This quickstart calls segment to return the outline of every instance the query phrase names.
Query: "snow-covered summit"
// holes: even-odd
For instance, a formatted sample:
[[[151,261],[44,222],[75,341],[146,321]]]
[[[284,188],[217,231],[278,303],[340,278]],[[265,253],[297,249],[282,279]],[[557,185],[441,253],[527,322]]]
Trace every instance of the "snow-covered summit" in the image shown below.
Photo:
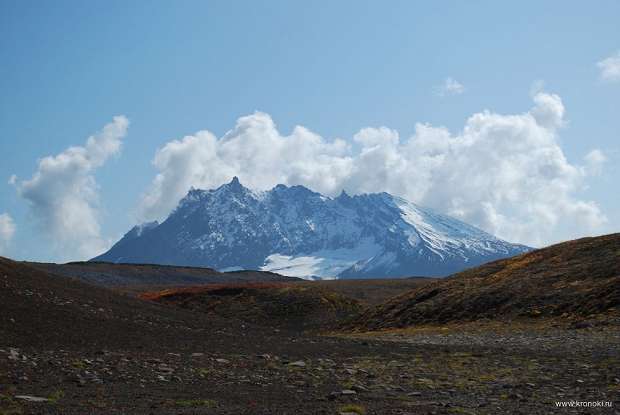
[[[308,278],[343,278],[388,277],[420,275],[446,275],[484,262],[525,252],[530,248],[501,240],[475,227],[386,193],[349,196],[344,190],[337,198],[327,197],[301,186],[278,185],[265,193],[248,189],[236,178],[214,190],[191,189],[163,223],[152,223],[135,227],[107,252],[93,260],[101,261],[206,266],[222,269],[259,269]]]

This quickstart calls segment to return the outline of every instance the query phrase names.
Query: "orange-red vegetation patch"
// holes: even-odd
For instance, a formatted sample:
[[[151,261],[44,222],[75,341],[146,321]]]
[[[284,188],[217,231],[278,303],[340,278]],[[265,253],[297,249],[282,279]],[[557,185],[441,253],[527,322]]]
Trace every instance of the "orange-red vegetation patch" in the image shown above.
[[[293,286],[291,283],[277,282],[249,282],[247,283],[212,284],[197,286],[173,288],[152,292],[145,292],[138,295],[138,297],[144,300],[157,301],[172,297],[183,297],[193,295],[211,293],[222,291],[232,290],[263,289],[281,288]]]

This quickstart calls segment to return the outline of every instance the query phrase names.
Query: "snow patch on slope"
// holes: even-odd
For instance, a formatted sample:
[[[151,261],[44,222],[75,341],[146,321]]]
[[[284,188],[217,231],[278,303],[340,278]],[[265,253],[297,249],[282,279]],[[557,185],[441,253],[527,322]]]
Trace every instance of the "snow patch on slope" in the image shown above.
[[[265,263],[260,269],[264,271],[269,271],[278,273],[286,276],[299,277],[309,279],[314,279],[311,277],[318,277],[322,279],[335,279],[337,275],[364,259],[375,255],[382,249],[370,238],[364,238],[355,248],[344,248],[329,250],[321,250],[305,255],[283,255],[278,253],[270,255],[266,258]]]

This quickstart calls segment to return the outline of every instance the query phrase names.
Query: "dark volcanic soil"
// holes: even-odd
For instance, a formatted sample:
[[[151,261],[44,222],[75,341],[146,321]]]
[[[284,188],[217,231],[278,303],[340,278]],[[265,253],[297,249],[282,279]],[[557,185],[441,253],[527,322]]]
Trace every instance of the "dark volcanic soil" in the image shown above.
[[[0,258],[0,414],[328,414],[351,413],[382,414],[421,414],[584,413],[579,408],[557,410],[554,401],[613,401],[614,408],[600,410],[592,413],[613,413],[618,407],[620,354],[618,325],[585,324],[581,326],[523,325],[512,330],[505,326],[476,327],[465,330],[459,327],[415,332],[398,331],[373,334],[322,336],[289,328],[272,328],[211,314],[203,314],[128,297],[107,290],[60,277],[51,277],[42,271]]]
[[[275,273],[263,271],[248,271],[220,272],[210,268],[190,267],[144,264],[120,264],[100,262],[73,262],[65,264],[26,262],[25,264],[58,276],[68,277],[99,286],[111,288],[118,288],[164,286],[185,286],[218,283],[234,283],[258,281],[271,282],[286,282],[301,281],[301,279],[283,276]]]

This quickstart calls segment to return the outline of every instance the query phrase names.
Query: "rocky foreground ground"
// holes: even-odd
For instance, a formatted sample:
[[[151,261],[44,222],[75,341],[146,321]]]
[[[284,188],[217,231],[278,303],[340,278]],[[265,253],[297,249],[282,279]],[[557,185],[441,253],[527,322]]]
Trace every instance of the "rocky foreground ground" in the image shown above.
[[[220,340],[204,347],[179,341],[177,348],[166,344],[139,347],[95,349],[14,347],[10,343],[0,347],[0,414],[403,414],[479,414],[620,413],[620,330],[615,326],[573,328],[517,327],[514,331],[498,326],[395,331],[382,333],[329,336],[294,333],[231,325],[208,334]],[[594,409],[556,407],[557,401],[600,401],[613,406]],[[199,334],[188,328],[186,335]]]
[[[0,415],[29,414],[290,414],[402,414],[544,414],[587,413],[620,414],[620,325],[617,268],[620,264],[609,260],[611,254],[620,257],[620,237],[613,237],[609,255],[600,260],[576,261],[606,251],[588,248],[592,241],[588,240],[567,259],[578,262],[562,274],[547,275],[550,268],[531,260],[541,272],[537,283],[528,270],[520,268],[524,281],[519,287],[504,275],[506,262],[497,262],[455,281],[408,281],[404,286],[407,293],[386,302],[379,297],[397,290],[400,282],[336,284],[331,288],[323,284],[240,286],[166,292],[139,298],[54,275],[27,265],[0,257]],[[504,282],[509,284],[502,307],[513,303],[510,309],[489,320],[480,311],[489,305],[489,290]],[[445,303],[462,319],[416,321],[422,316],[440,316]],[[580,294],[586,298],[575,311],[569,307]],[[366,298],[381,303],[374,309],[364,303]],[[543,281],[553,289],[543,291]],[[551,295],[562,287],[561,295]],[[458,287],[469,287],[469,294]]]

